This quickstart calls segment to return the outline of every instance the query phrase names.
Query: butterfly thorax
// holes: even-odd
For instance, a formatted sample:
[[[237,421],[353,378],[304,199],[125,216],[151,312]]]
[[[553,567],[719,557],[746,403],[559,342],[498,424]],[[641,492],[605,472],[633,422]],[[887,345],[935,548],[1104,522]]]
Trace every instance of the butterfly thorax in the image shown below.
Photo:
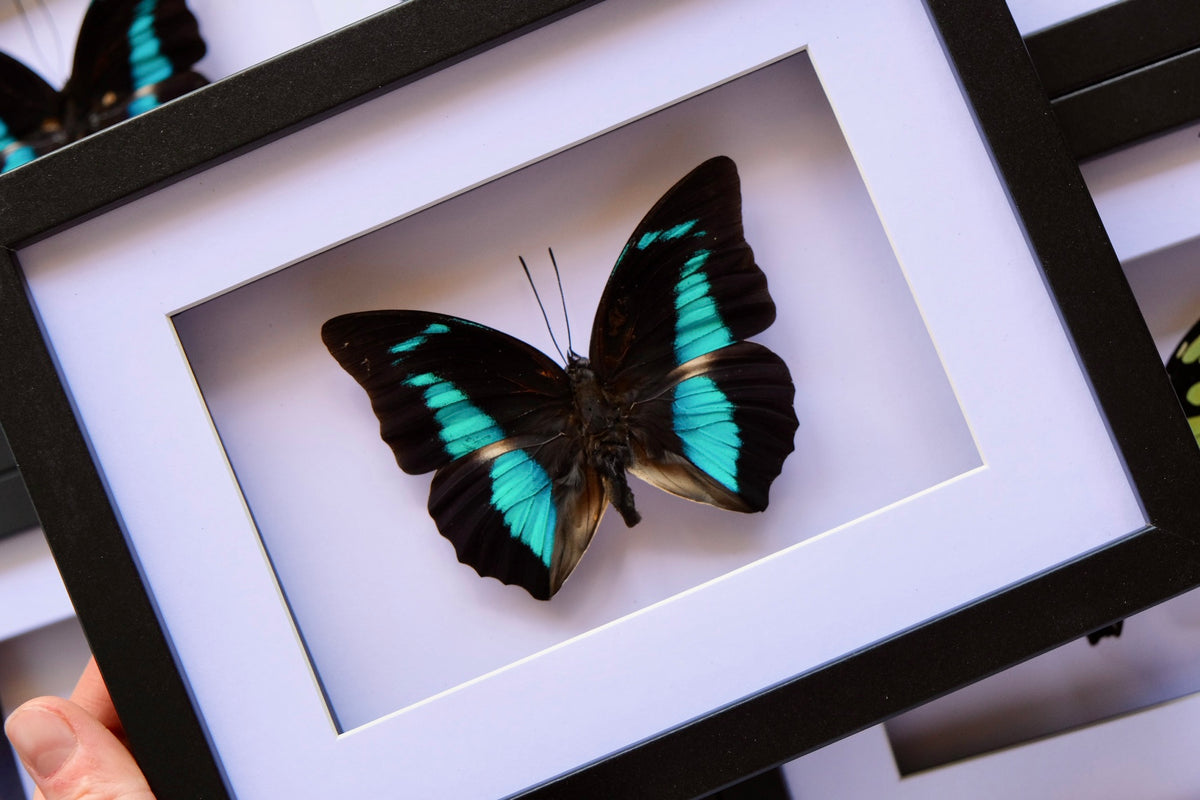
[[[627,483],[626,470],[633,459],[629,442],[628,409],[624,403],[608,394],[591,368],[589,360],[572,352],[568,358],[567,373],[570,380],[575,408],[575,422],[585,458],[590,466],[600,474],[610,501],[629,527],[640,521],[640,515],[635,508],[633,494]]]

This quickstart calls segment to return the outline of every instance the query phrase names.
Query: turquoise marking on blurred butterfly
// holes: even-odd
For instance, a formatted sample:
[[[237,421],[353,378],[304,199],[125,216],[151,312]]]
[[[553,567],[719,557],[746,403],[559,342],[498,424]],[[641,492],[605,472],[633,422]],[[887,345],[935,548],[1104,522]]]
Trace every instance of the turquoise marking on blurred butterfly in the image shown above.
[[[774,322],[776,308],[742,230],[740,184],[734,162],[719,156],[704,162],[667,191],[636,227],[612,271],[598,307],[587,358],[567,348],[565,368],[524,342],[468,320],[424,311],[374,311],[345,314],[325,322],[321,336],[330,352],[367,392],[386,441],[404,472],[434,472],[427,508],[441,533],[454,544],[459,560],[486,576],[521,586],[537,599],[550,599],[576,567],[609,503],[629,526],[640,520],[625,472],[682,497],[741,512],[764,511],[770,487],[792,449],[797,420],[793,409],[794,389],[786,364],[768,348],[746,340]]]
[[[205,79],[190,68],[205,54],[206,46],[200,35],[197,21],[183,0],[92,0],[82,23],[76,46],[71,77],[60,93],[19,61],[0,52],[0,171],[8,171],[89,134],[145,112],[207,83]]]

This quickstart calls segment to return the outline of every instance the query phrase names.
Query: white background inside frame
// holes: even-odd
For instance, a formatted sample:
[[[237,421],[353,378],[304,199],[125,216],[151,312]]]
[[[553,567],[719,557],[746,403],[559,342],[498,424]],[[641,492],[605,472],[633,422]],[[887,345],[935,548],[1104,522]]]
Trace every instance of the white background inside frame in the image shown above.
[[[943,368],[809,60],[801,53],[176,316],[177,330],[336,716],[344,728],[352,728],[529,656],[981,466],[981,461]],[[766,271],[779,312],[776,323],[758,338],[786,359],[799,389],[795,407],[802,424],[767,513],[744,518],[672,497],[634,481],[643,523],[628,531],[617,515],[606,516],[586,557],[554,601],[544,604],[460,565],[424,509],[430,478],[400,474],[362,390],[337,365],[316,337],[322,322],[336,314],[377,308],[430,309],[486,323],[553,351],[536,304],[514,255],[529,256],[551,312],[557,311],[556,289],[544,248],[552,243],[563,273],[577,348],[585,348],[596,301],[626,236],[662,192],[704,157],[728,153],[741,167],[747,236]],[[551,316],[565,347],[560,313]]]
[[[540,781],[1011,582],[1137,527],[1142,521],[1034,267],[994,174],[923,11],[912,4],[871,8],[871,15],[794,3],[675,2],[646,6],[614,0],[21,252],[39,308],[227,771],[242,798],[325,791],[494,796]],[[787,549],[444,696],[337,738],[170,325],[169,314],[555,151],[791,52],[806,43],[875,206],[988,466],[834,532]],[[572,707],[572,737],[545,736],[562,725],[562,708]],[[511,137],[515,119],[539,121],[526,137]],[[401,187],[384,179],[388,173],[420,178]],[[647,198],[695,163],[690,158]],[[729,45],[700,52],[698,40]]]

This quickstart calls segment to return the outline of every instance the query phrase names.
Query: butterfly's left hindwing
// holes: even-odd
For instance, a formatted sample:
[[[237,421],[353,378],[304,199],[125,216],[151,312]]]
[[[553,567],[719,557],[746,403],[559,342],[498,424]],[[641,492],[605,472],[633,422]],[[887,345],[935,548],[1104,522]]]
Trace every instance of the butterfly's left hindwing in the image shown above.
[[[559,588],[588,544],[605,505],[605,497],[596,477],[583,470],[569,382],[565,372],[541,352],[514,338],[487,327],[449,316],[413,311],[383,311],[343,315],[326,322],[321,335],[330,352],[367,392],[380,423],[382,438],[390,445],[402,470],[414,474],[437,470],[430,491],[429,510],[441,533],[454,544],[460,561],[470,564],[482,575],[521,585],[537,598],[546,600]]]

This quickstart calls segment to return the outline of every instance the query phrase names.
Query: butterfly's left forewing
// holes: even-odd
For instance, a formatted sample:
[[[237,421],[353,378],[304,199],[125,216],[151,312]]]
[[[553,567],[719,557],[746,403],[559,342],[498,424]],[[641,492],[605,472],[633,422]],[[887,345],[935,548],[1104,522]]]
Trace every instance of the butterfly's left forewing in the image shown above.
[[[441,533],[454,544],[458,557],[484,575],[522,586],[538,599],[548,599],[561,585],[590,541],[606,502],[603,489],[584,463],[573,421],[570,384],[563,369],[534,348],[501,332],[458,318],[418,311],[383,311],[343,315],[327,322],[321,332],[328,350],[368,393],[383,435],[403,470],[415,474],[436,470],[429,497],[429,510]]]
[[[638,225],[617,261],[596,313],[590,349],[591,363],[606,390],[629,410],[629,439],[635,457],[629,471],[674,494],[733,510],[756,511],[766,508],[769,488],[792,449],[797,422],[793,408],[794,387],[785,363],[767,348],[743,340],[766,329],[775,319],[775,306],[743,232],[739,178],[733,161],[721,156],[701,164],[669,190]]]

